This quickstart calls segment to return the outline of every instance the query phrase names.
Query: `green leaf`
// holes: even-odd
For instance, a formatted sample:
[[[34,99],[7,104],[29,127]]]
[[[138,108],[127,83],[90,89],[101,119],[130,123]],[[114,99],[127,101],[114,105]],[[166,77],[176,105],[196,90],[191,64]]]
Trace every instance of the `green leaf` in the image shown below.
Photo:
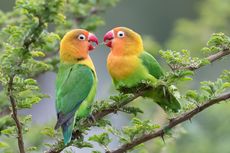
[[[223,84],[223,88],[230,88],[230,82],[226,82]]]
[[[186,93],[186,97],[193,98],[191,99],[196,99],[198,97],[198,93],[196,91],[192,90],[188,90]]]
[[[102,153],[99,151],[92,151],[92,153]]]
[[[48,127],[44,128],[41,132],[41,134],[45,135],[49,137],[53,137],[51,138],[55,137],[56,132],[53,128]]]
[[[1,134],[5,134],[6,135],[11,136],[16,134],[16,127],[14,126],[10,126],[12,127],[9,127],[1,131]]]
[[[33,57],[45,57],[45,54],[41,51],[32,51],[30,52],[32,56]]]
[[[124,135],[123,138],[119,141],[127,141],[126,137],[129,137],[129,140],[128,141],[130,142],[135,138],[144,134],[154,132],[156,128],[157,129],[161,127],[158,125],[151,124],[149,120],[145,120],[143,121],[137,118],[133,118],[132,121],[133,126],[127,126],[122,129],[122,131]]]
[[[37,147],[33,146],[34,147],[30,147],[26,149],[28,152],[36,151],[37,149]]]
[[[77,147],[78,148],[93,148],[93,145],[91,143],[83,141],[83,139],[81,140],[77,140],[73,141],[73,145]]]
[[[4,148],[9,147],[9,144],[8,144],[4,142],[0,141],[0,148]]]
[[[127,113],[132,114],[136,116],[137,116],[138,113],[143,113],[143,112],[140,108],[128,106],[125,106],[121,108],[122,110],[123,111]]]
[[[110,140],[108,133],[102,133],[98,135],[94,135],[92,136],[87,140],[97,142],[99,144],[103,146],[108,146],[108,145],[112,140],[111,138]]]

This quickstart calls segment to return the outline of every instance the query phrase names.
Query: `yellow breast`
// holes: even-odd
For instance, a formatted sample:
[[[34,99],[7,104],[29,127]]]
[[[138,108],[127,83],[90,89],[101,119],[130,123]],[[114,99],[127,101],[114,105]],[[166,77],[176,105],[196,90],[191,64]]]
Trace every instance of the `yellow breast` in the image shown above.
[[[138,60],[137,56],[117,56],[112,54],[112,52],[111,52],[108,57],[107,60],[107,67],[110,74],[114,79],[123,79],[132,74],[137,68],[140,63],[139,58]]]

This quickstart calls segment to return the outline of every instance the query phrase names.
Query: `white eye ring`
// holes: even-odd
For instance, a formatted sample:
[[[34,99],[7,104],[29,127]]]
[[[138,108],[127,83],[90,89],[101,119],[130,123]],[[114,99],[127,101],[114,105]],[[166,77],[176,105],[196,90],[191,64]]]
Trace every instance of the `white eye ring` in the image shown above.
[[[78,36],[79,41],[80,40],[85,40],[86,39],[85,35],[81,34]]]
[[[118,37],[121,38],[125,36],[125,33],[123,31],[119,31],[117,34]]]

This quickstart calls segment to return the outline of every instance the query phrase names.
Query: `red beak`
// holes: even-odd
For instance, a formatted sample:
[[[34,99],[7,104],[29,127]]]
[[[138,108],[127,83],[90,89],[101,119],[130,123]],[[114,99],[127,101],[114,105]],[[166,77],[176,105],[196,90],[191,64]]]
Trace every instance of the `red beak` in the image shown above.
[[[114,38],[114,33],[112,29],[111,31],[107,32],[104,36],[104,41],[105,45],[111,48],[112,46],[112,41]]]
[[[98,44],[98,39],[94,34],[90,33],[89,33],[88,37],[89,47],[88,48],[90,52],[91,50],[95,49],[95,45],[94,47],[93,44],[94,42],[97,46]]]

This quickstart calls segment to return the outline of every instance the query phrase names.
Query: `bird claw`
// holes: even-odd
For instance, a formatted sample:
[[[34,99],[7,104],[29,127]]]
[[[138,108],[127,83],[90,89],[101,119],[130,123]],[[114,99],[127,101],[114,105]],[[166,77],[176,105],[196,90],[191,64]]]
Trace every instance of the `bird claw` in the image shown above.
[[[77,130],[73,132],[72,135],[72,140],[77,139],[82,139],[83,137],[83,135],[81,131]]]

